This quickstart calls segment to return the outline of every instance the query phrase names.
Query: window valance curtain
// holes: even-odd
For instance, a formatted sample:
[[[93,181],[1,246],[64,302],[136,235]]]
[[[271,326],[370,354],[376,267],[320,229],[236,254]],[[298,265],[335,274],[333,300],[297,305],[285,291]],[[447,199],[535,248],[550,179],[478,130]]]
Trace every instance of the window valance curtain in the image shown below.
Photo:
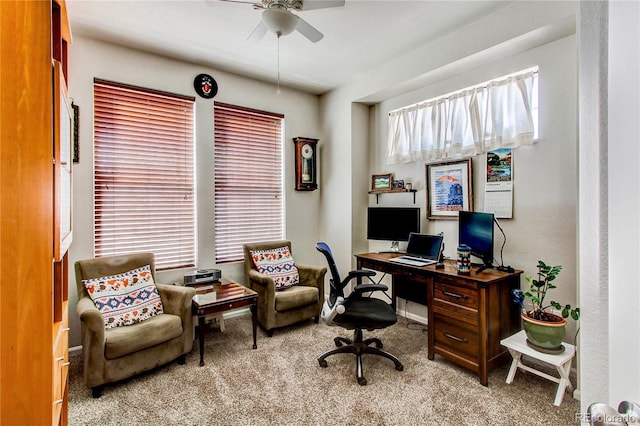
[[[488,82],[478,87],[469,88],[455,93],[390,112],[389,117],[387,164],[405,163],[420,160],[427,161],[475,155],[503,147],[513,148],[527,144],[532,144],[534,140],[534,126],[537,119],[537,69]]]

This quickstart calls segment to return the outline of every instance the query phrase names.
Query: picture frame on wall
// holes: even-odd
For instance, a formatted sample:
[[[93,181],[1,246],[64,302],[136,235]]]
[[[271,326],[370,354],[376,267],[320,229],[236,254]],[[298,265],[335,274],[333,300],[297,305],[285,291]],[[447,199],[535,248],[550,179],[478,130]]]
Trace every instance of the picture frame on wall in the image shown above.
[[[71,106],[73,110],[73,163],[79,163],[79,106],[71,102]]]
[[[427,215],[428,219],[457,219],[459,211],[473,211],[473,203],[472,160],[469,158],[463,160],[426,164],[426,178],[427,186],[426,190],[427,208]]]
[[[387,191],[391,190],[392,186],[392,174],[390,173],[388,174],[378,174],[372,175],[371,186],[371,191]]]

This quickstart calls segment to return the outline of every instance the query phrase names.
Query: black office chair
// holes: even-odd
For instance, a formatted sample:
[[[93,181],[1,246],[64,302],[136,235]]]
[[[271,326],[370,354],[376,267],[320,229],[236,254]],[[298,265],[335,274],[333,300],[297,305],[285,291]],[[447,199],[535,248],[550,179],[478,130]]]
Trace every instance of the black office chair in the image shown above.
[[[334,341],[337,348],[327,351],[318,357],[318,361],[321,367],[327,367],[326,358],[337,353],[352,353],[356,355],[356,372],[357,380],[360,385],[367,385],[367,380],[363,377],[362,354],[380,355],[394,362],[396,370],[403,371],[403,365],[396,357],[382,350],[383,345],[379,338],[371,338],[363,340],[363,329],[371,330],[385,328],[396,323],[397,319],[395,312],[391,306],[382,300],[370,297],[373,291],[386,291],[388,286],[376,283],[369,277],[375,275],[375,271],[358,270],[349,272],[347,277],[342,281],[339,274],[331,251],[327,244],[323,242],[316,243],[316,249],[326,257],[331,273],[329,298],[325,301],[321,316],[328,325],[337,325],[349,330],[354,330],[354,336],[353,340],[342,337],[336,337]],[[359,283],[345,300],[344,289],[354,277],[360,281],[363,277],[367,277],[371,283]],[[370,347],[373,343],[376,347]]]

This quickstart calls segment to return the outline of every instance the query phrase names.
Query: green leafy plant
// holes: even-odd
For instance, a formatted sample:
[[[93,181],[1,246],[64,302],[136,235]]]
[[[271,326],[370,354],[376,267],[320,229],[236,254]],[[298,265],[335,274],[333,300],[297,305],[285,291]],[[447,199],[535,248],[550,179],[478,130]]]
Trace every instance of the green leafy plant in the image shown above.
[[[580,307],[572,308],[570,304],[563,305],[556,301],[551,301],[545,305],[545,300],[548,291],[557,288],[553,282],[561,271],[563,266],[550,266],[539,260],[537,266],[538,270],[537,279],[528,274],[525,278],[530,285],[529,291],[523,292],[519,289],[512,290],[513,298],[514,302],[520,305],[522,311],[528,316],[535,319],[545,321],[553,321],[553,316],[546,310],[553,308],[561,312],[562,317],[566,318],[570,317],[575,320],[578,320],[580,316]],[[529,299],[534,307],[528,313],[524,307],[524,298]]]

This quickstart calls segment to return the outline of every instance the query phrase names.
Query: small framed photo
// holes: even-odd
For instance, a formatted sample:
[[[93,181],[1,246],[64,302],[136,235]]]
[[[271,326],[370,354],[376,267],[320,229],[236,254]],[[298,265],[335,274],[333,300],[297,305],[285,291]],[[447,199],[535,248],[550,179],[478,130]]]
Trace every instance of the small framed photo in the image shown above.
[[[404,180],[393,180],[392,182],[391,189],[394,190],[403,190],[405,189],[405,185]]]
[[[391,189],[392,181],[392,174],[380,174],[372,175],[372,188],[371,186],[372,191],[382,191]]]
[[[73,110],[73,163],[79,163],[79,106],[71,102],[71,106]]]
[[[472,163],[470,158],[465,160],[430,164],[426,164],[427,200],[427,215],[428,219],[457,219],[459,211],[473,211],[472,178]]]

